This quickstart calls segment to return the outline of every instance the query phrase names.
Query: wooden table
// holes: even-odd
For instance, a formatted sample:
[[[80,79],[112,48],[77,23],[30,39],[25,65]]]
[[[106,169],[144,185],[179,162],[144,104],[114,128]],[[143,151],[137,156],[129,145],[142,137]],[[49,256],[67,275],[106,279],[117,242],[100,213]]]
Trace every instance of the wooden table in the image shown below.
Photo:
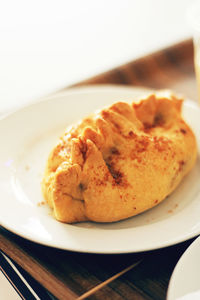
[[[168,284],[173,270],[179,258],[193,240],[188,241],[171,247],[139,254],[104,255],[75,253],[42,246],[26,240],[13,234],[0,227],[0,249],[10,257],[58,299],[81,299],[100,300],[113,299],[162,300],[166,298]],[[197,99],[197,95],[193,65],[193,48],[192,41],[188,40],[176,45],[130,63],[80,83],[78,85],[111,83],[118,84],[123,84],[137,86],[143,86],[151,88],[169,88],[181,93],[193,99]]]

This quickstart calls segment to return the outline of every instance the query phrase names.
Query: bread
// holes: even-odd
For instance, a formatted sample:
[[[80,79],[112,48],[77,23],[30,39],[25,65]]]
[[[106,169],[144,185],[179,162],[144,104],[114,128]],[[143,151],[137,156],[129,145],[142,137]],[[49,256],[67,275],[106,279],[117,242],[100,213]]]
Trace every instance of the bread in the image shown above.
[[[195,137],[192,131],[181,117],[182,100],[173,95],[164,96],[157,94],[150,94],[139,102],[130,104],[122,102],[116,103],[84,119],[77,124],[67,129],[49,156],[42,184],[42,188],[45,199],[54,212],[55,218],[61,222],[71,223],[89,220],[99,222],[113,222],[131,217],[151,208],[163,201],[176,188],[183,178],[192,168],[196,160],[197,150]]]

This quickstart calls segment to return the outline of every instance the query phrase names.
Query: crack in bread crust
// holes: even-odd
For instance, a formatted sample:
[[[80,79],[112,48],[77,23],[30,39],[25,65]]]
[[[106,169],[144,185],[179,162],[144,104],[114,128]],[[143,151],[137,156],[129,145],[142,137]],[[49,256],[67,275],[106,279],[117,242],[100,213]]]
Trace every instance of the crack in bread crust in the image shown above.
[[[88,220],[99,222],[111,222],[121,220],[138,214],[160,203],[175,189],[182,179],[192,168],[195,162],[197,153],[196,141],[193,133],[181,116],[182,99],[179,99],[173,95],[164,96],[155,94],[151,94],[137,103],[129,104],[122,102],[118,102],[88,117],[73,127],[68,128],[49,156],[42,184],[43,193],[46,200],[53,209],[55,217],[60,221],[70,223]]]

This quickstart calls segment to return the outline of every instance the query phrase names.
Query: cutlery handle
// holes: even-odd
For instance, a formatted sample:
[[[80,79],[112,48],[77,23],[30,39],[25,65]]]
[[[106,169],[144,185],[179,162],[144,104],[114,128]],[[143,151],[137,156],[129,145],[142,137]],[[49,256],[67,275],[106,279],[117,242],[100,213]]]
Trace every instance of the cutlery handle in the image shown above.
[[[44,300],[56,299],[52,297],[47,293],[48,292],[28,274],[20,267],[16,265],[13,261],[0,251],[0,269],[5,276],[16,291],[22,299],[27,300],[25,299],[34,300],[41,300],[46,299]]]

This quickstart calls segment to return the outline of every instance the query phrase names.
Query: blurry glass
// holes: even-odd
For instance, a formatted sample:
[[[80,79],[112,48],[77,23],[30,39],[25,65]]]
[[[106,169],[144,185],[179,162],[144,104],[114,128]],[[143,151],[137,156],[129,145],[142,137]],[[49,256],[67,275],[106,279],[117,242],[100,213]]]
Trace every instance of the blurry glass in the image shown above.
[[[194,63],[196,76],[197,82],[198,93],[199,105],[200,103],[200,1],[195,1],[189,9],[188,12],[188,16],[189,22],[191,25],[193,32],[194,52]]]

